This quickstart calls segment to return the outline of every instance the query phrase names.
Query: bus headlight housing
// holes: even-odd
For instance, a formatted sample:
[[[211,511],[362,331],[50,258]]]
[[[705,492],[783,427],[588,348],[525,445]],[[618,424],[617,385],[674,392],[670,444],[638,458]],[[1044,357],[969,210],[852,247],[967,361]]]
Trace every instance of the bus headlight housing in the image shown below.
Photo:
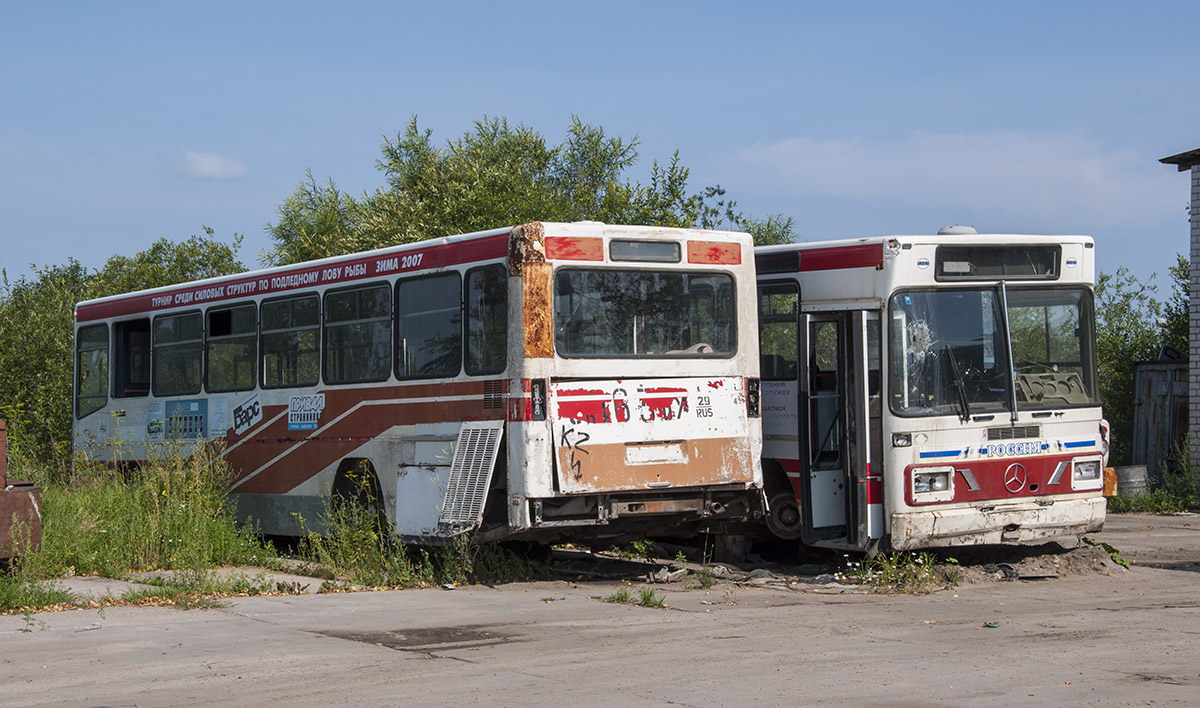
[[[1101,463],[1099,459],[1086,459],[1073,461],[1072,470],[1072,489],[1093,489],[1100,488],[1103,483]]]
[[[919,502],[950,501],[954,496],[953,484],[955,468],[947,466],[947,467],[923,468],[912,470],[911,484],[913,500]]]

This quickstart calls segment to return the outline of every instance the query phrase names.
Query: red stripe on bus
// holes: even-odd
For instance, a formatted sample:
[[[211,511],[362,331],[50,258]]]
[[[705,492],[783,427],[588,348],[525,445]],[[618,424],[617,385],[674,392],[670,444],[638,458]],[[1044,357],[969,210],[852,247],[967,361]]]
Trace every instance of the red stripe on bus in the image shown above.
[[[530,422],[532,419],[532,399],[528,396],[520,398],[509,397],[508,402],[508,420],[511,422]]]
[[[393,277],[399,274],[409,275],[438,268],[507,257],[509,234],[500,234],[470,240],[423,248],[390,251],[365,257],[349,258],[316,266],[287,267],[260,273],[252,277],[237,277],[138,294],[107,301],[79,305],[76,309],[76,320],[81,322],[189,306],[201,307],[217,303],[253,299],[264,295],[281,294],[354,281]]]
[[[882,504],[884,497],[884,489],[882,480],[878,478],[869,478],[865,480],[866,484],[866,504],[871,505]]]
[[[594,237],[545,237],[545,250],[547,259],[563,260],[602,261],[604,258],[603,239]]]
[[[800,271],[810,271],[831,270],[868,267],[879,269],[883,267],[883,244],[865,244],[859,245],[825,248],[807,249],[800,251]]]
[[[301,444],[313,431],[288,429],[287,405],[263,406],[263,420],[270,420],[283,414],[279,419],[264,427],[252,427],[242,436],[228,430],[227,444],[231,447],[240,442],[229,454],[229,458],[240,478],[263,466],[292,446]],[[326,405],[321,415],[318,425],[326,424],[361,402],[395,399],[399,400],[456,396],[480,397],[474,400],[482,406],[484,386],[482,381],[461,381],[439,384],[391,385],[349,389],[337,389],[321,391],[326,397]],[[390,405],[371,405],[364,408],[380,411],[395,418],[389,411],[395,411],[399,403]],[[339,437],[359,439],[367,434],[362,431],[355,431]],[[334,435],[327,430],[319,434],[322,439]]]
[[[688,241],[688,263],[713,264],[740,265],[742,261],[740,244],[732,243],[701,241]]]
[[[233,490],[242,493],[286,493],[352,453],[393,425],[408,425],[498,419],[504,418],[504,409],[485,409],[483,399],[474,400],[425,402],[363,407],[351,412],[335,424],[320,431],[318,435],[304,440],[283,440],[275,444],[257,445],[244,445],[230,452],[230,463],[242,473],[248,474],[293,447],[303,445],[303,450],[294,450]],[[262,456],[250,453],[255,448],[265,448],[266,458],[252,467],[247,461]]]

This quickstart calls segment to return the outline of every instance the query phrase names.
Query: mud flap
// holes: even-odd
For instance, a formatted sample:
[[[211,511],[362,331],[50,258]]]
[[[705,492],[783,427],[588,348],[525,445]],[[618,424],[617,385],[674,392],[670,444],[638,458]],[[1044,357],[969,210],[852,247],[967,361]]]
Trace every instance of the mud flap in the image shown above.
[[[452,537],[472,530],[480,526],[484,507],[504,429],[505,421],[469,421],[463,423],[455,447],[444,501],[437,525],[437,535],[441,537]]]

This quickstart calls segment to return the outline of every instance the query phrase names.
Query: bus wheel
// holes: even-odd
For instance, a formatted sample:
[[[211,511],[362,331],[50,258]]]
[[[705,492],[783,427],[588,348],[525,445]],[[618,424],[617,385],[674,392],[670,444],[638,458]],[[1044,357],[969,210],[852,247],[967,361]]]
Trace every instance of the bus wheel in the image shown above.
[[[776,537],[786,540],[794,540],[800,538],[803,527],[802,514],[797,500],[794,493],[790,491],[774,494],[769,501],[769,512],[767,518],[767,526]]]

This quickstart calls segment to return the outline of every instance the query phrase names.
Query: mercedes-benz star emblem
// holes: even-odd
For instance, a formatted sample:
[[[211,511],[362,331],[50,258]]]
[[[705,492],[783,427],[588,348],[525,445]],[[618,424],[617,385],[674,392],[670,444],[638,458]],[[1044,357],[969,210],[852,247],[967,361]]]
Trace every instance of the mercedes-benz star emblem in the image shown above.
[[[1004,486],[1009,492],[1014,494],[1020,491],[1025,487],[1027,480],[1027,472],[1025,467],[1019,463],[1014,463],[1007,468],[1004,475]]]

